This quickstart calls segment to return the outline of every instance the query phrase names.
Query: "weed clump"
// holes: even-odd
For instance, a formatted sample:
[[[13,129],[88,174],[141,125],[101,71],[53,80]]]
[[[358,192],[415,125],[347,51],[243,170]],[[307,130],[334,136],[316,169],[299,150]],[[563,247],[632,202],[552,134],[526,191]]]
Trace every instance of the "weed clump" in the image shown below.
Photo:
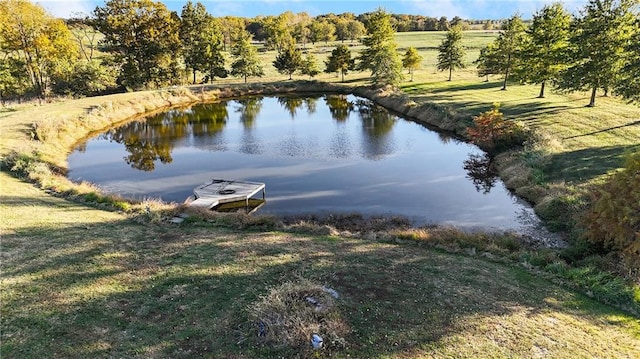
[[[338,293],[330,289],[303,279],[292,282],[288,282],[273,288],[265,295],[260,298],[248,308],[250,322],[254,323],[252,337],[256,339],[256,344],[266,345],[276,349],[291,350],[303,357],[308,356],[313,350],[311,340],[314,334],[323,338],[323,350],[339,349],[346,345],[345,337],[350,333],[350,328],[342,316],[338,307]]]

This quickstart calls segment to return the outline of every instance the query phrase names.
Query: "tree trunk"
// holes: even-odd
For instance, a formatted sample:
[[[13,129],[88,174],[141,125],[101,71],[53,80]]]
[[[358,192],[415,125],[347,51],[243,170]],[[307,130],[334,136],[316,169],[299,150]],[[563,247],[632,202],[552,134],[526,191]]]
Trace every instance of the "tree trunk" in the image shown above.
[[[545,85],[545,81],[542,81],[541,86],[540,92],[538,98],[544,98],[545,96],[544,97]]]
[[[245,75],[244,78],[244,82],[247,83],[247,75]]]
[[[344,72],[341,72],[342,77],[342,81],[340,82],[344,82]]]
[[[503,87],[500,89],[502,90],[506,90],[507,88],[507,83],[510,67],[511,58],[511,54],[509,54],[507,60],[507,65],[505,71],[505,72],[503,83]]]
[[[596,96],[597,86],[594,86],[592,90],[592,92],[589,105],[587,106],[590,107],[595,107],[595,100]]]
[[[411,76],[410,82],[413,82],[413,71],[410,72]]]
[[[448,81],[451,81],[452,79],[452,69],[450,66],[449,71],[449,76]]]
[[[289,80],[292,80],[292,73],[289,73]]]
[[[193,84],[196,84],[196,70],[194,67],[193,72]]]

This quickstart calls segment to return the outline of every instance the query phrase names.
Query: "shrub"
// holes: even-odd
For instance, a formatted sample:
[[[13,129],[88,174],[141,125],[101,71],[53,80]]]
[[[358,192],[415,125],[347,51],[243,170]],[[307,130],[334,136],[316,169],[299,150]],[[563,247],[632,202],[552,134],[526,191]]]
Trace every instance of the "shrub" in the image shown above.
[[[615,174],[606,182],[592,192],[592,205],[584,218],[583,224],[586,229],[585,236],[590,242],[601,245],[607,249],[619,252],[623,258],[625,264],[630,268],[640,268],[640,151],[628,157],[624,170]]]
[[[518,146],[523,145],[528,135],[524,126],[517,122],[505,119],[503,114],[499,110],[499,106],[495,105],[493,109],[482,113],[478,116],[474,117],[473,122],[474,126],[467,129],[468,134],[473,143],[487,151],[494,153]]]

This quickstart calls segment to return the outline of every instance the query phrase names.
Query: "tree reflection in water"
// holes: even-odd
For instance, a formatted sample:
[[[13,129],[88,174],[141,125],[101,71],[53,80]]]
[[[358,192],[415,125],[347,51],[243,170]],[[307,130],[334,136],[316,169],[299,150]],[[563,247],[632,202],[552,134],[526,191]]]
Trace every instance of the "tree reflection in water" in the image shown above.
[[[188,136],[199,137],[212,137],[224,129],[228,116],[226,101],[216,103],[200,104],[187,109],[176,109],[160,114],[149,116],[142,120],[131,122],[107,132],[105,136],[108,140],[123,144],[129,155],[124,158],[127,164],[137,169],[145,171],[154,171],[156,161],[166,164],[172,162],[171,153],[177,142]]]
[[[240,152],[247,154],[262,154],[266,150],[260,145],[261,139],[255,136],[254,129],[263,105],[263,97],[248,97],[230,101],[225,101],[195,105],[187,109],[176,109],[160,114],[152,115],[142,120],[128,123],[105,134],[106,139],[123,144],[128,154],[124,159],[131,167],[145,171],[154,171],[158,162],[165,164],[173,162],[172,151],[178,144],[187,142],[196,147],[214,150],[225,150],[224,140],[220,134],[224,131],[229,119],[229,105],[234,104],[233,111],[237,113],[244,129],[240,142]],[[395,151],[393,138],[390,134],[397,120],[396,116],[368,100],[361,99],[354,101],[345,95],[325,95],[324,99],[333,119],[339,123],[347,121],[352,113],[358,114],[363,133],[361,148],[364,157],[377,160]],[[293,118],[304,106],[310,115],[316,111],[317,101],[321,95],[303,97],[289,96],[277,97],[277,101]],[[338,137],[331,140],[330,153],[337,158],[347,158],[352,152],[349,136],[345,133],[338,133]],[[299,142],[295,137],[285,140],[287,156],[296,155],[314,146]]]
[[[394,145],[390,133],[397,121],[397,117],[384,108],[374,104],[370,101],[366,100],[357,100],[356,104],[362,123],[362,127],[365,134],[364,148],[364,152],[368,159],[379,159],[384,156],[394,152]]]
[[[249,129],[253,127],[256,119],[262,107],[262,98],[256,97],[249,97],[236,100],[236,101],[240,106],[236,107],[235,111],[240,114],[240,119],[245,129]]]
[[[497,170],[488,154],[470,154],[468,159],[464,161],[464,165],[463,167],[467,172],[466,178],[470,179],[478,192],[482,192],[484,194],[488,194],[495,185],[498,178]]]
[[[282,96],[277,98],[277,102],[284,107],[283,108],[287,110],[291,117],[291,119],[295,119],[297,110],[303,106],[304,102],[303,98],[296,96]]]
[[[339,122],[345,122],[353,109],[353,104],[347,100],[347,95],[326,95],[324,98],[327,106],[331,114],[333,119]]]

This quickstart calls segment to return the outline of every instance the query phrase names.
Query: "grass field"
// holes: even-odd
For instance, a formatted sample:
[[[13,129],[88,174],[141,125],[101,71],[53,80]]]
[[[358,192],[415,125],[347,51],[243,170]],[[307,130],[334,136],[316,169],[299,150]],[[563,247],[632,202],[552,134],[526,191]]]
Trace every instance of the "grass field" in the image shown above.
[[[22,358],[45,357],[83,358],[90,357],[223,357],[228,358],[317,357],[399,358],[416,357],[552,357],[556,358],[633,357],[640,355],[640,326],[636,318],[603,305],[527,272],[523,267],[498,264],[475,256],[450,254],[414,246],[327,236],[294,235],[280,232],[240,232],[197,221],[183,226],[136,224],[123,215],[98,210],[48,195],[33,187],[0,172],[0,187],[12,190],[1,194],[2,232],[2,357]],[[348,330],[345,336],[314,356],[303,342],[299,347],[275,349],[258,341],[257,324],[250,319],[251,308],[274,287],[303,280],[333,288],[341,295],[336,301],[337,311]]]
[[[595,301],[596,290],[613,291],[618,282],[596,272],[594,281],[581,286],[583,295],[568,288],[587,277],[591,267],[575,268],[570,279],[533,268],[534,257],[550,256],[554,274],[567,268],[553,253],[542,251],[502,257],[483,250],[421,245],[432,234],[427,233],[417,240],[359,239],[333,231],[313,235],[273,230],[243,230],[224,222],[191,219],[179,226],[136,218],[47,193],[2,171],[0,175],[0,302],[0,357],[15,358],[51,357],[70,358],[103,357],[184,358],[190,357],[251,358],[296,357],[419,358],[477,357],[630,358],[640,357],[640,323],[638,317]],[[613,98],[598,98],[597,108],[585,108],[587,95],[550,93],[546,99],[537,99],[537,86],[514,85],[502,92],[497,81],[486,83],[470,69],[454,73],[454,81],[446,82],[446,76],[432,67],[441,33],[398,34],[399,47],[416,46],[425,55],[425,68],[416,73],[415,81],[403,83],[401,89],[418,103],[435,103],[466,119],[500,102],[507,117],[520,119],[549,137],[539,179],[543,186],[564,186],[569,191],[582,191],[619,167],[624,152],[638,148],[640,136],[640,109]],[[323,322],[303,328],[325,335],[325,349],[314,354],[307,343],[277,348],[257,336],[256,310],[270,291],[282,291],[285,283],[310,283],[335,289],[339,295],[330,319],[342,325],[340,334],[327,332]],[[120,101],[143,111],[146,93],[128,93],[99,98],[57,102],[38,106],[29,104],[0,109],[0,156],[29,145],[34,123],[70,121],[103,104]],[[496,34],[468,32],[469,58]],[[353,85],[365,84],[367,74],[353,73],[346,78]],[[312,51],[325,57],[333,47],[316,44]],[[267,80],[285,80],[267,63]],[[289,307],[308,305],[302,290]],[[338,81],[331,73],[318,76],[323,81]],[[266,61],[272,61],[275,52],[260,53]],[[54,147],[58,159],[68,148]],[[239,79],[225,79],[221,84],[237,84]]]

